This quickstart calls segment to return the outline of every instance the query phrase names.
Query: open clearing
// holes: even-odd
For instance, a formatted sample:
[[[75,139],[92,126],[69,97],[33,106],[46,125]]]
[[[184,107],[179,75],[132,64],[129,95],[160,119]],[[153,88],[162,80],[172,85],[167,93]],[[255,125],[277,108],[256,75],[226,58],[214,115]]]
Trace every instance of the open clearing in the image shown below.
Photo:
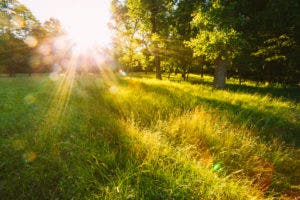
[[[202,79],[195,75],[190,76],[191,83],[171,81],[159,81],[137,73],[137,77],[125,77],[85,75],[79,76],[42,76],[7,78],[0,78],[0,195],[2,199],[162,199],[266,199],[270,198],[295,199],[300,195],[300,156],[299,145],[300,123],[299,88],[279,88],[257,87],[247,83],[242,86],[236,85],[234,81],[230,82],[227,90],[213,90],[209,84],[211,77]]]

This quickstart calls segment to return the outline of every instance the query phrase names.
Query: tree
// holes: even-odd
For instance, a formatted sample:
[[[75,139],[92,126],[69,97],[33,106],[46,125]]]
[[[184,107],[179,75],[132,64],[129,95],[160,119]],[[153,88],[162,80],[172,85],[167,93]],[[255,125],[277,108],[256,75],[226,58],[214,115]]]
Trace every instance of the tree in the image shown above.
[[[5,0],[1,2],[0,7],[1,16],[3,16],[3,21],[1,18],[0,31],[0,41],[1,45],[0,49],[1,65],[7,73],[11,76],[15,76],[15,73],[20,72],[24,73],[26,72],[31,73],[31,68],[28,62],[32,51],[31,47],[26,44],[26,40],[38,22],[27,7],[21,4],[17,1],[11,1]]]
[[[44,29],[45,29],[47,33],[47,37],[51,38],[51,37],[53,38],[58,37],[66,33],[65,32],[63,29],[61,24],[59,20],[55,18],[51,18],[49,19],[48,20],[44,22]]]
[[[190,47],[186,46],[183,42],[191,39],[191,37],[195,36],[196,31],[191,25],[190,23],[193,19],[192,15],[195,10],[201,1],[199,0],[176,0],[176,5],[173,9],[171,21],[172,26],[168,40],[168,56],[177,61],[172,63],[176,65],[175,68],[180,71],[184,80],[187,78],[189,72],[193,62],[193,53]]]
[[[232,60],[238,53],[244,42],[241,36],[233,27],[232,23],[234,20],[228,13],[231,9],[230,5],[222,5],[221,1],[212,1],[211,4],[202,4],[198,12],[194,16],[194,18],[192,22],[193,26],[198,27],[199,30],[197,35],[189,41],[185,42],[187,46],[192,48],[194,52],[194,56],[203,56],[207,60],[212,62],[215,64],[214,83],[214,88],[225,88],[226,82],[226,75],[228,67]]]
[[[15,76],[16,72],[26,73],[30,72],[30,65],[29,67],[28,62],[30,55],[30,48],[26,45],[22,39],[16,38],[12,34],[8,33],[6,33],[0,36],[0,64],[9,75],[10,76]]]
[[[141,34],[141,26],[140,19],[138,18],[131,17],[127,6],[119,1],[115,0],[116,1],[112,1],[112,11],[114,20],[114,24],[112,26],[113,30],[116,32],[116,36],[113,41],[114,41],[114,47],[115,59],[119,61],[119,62],[127,72],[132,71],[135,65],[135,57],[136,52],[134,51],[140,46],[140,40],[136,39],[136,35]]]
[[[163,46],[165,36],[168,34],[168,26],[166,26],[172,5],[173,1],[171,0],[128,0],[124,2],[118,1],[116,0],[112,2],[113,14],[115,21],[116,28],[118,35],[122,40],[127,42],[127,48],[130,53],[127,60],[131,62],[134,54],[139,54],[142,52],[148,52],[146,51],[142,51],[142,49],[147,48],[154,58],[154,63],[156,71],[156,78],[161,80],[161,49]],[[116,42],[118,46],[121,42]],[[119,45],[118,48],[122,47],[123,45]]]
[[[253,55],[259,57],[263,58],[265,63],[264,67],[266,70],[266,76],[267,74],[266,80],[271,84],[274,82],[283,83],[287,83],[292,81],[288,79],[290,78],[293,70],[289,69],[288,57],[294,50],[295,52],[295,41],[286,35],[282,35],[277,38],[275,38],[269,39],[264,42],[264,46],[260,47],[259,47],[258,51],[253,53]]]
[[[249,79],[261,82],[288,84],[298,84],[300,75],[300,54],[300,17],[299,13],[300,5],[298,0],[283,1],[279,0],[250,1],[246,0],[128,0],[113,0],[114,9],[115,29],[117,33],[115,51],[118,59],[122,65],[131,70],[150,69],[152,61],[156,69],[157,78],[161,78],[160,70],[164,68],[170,73],[174,71],[181,72],[183,78],[186,78],[192,66],[194,72],[204,73],[204,64],[207,72],[211,73],[211,65],[214,65],[214,87],[224,89],[226,81],[226,74],[232,76],[238,76],[241,84],[243,79]],[[203,67],[195,67],[196,64]]]
[[[248,79],[259,81],[272,83],[293,84],[299,80],[299,56],[300,50],[299,45],[300,17],[299,13],[300,5],[298,0],[280,1],[282,0],[271,1],[273,0],[255,1],[240,0],[235,2],[232,10],[239,20],[235,20],[235,29],[239,32],[243,34],[244,38],[248,42],[247,48],[243,48],[242,59],[238,59],[237,65],[244,65],[242,70]],[[248,66],[244,66],[246,62]]]

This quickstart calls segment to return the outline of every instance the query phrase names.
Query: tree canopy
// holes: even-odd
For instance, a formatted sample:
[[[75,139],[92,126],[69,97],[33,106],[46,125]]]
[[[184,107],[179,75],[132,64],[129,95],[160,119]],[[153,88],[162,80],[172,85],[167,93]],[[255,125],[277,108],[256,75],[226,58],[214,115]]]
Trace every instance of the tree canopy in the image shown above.
[[[226,79],[232,77],[239,78],[241,83],[244,79],[271,84],[294,85],[299,84],[300,76],[300,13],[300,4],[298,0],[280,1],[265,0],[261,1],[233,0],[112,0],[111,4],[112,17],[111,28],[115,34],[112,52],[119,67],[128,72],[140,71],[149,72],[155,72],[158,79],[162,78],[161,73],[181,73],[183,79],[187,80],[189,72],[214,74],[214,84],[215,88],[224,88],[226,84]],[[53,38],[59,37],[65,33],[58,19],[51,18],[44,23],[39,22],[27,7],[16,0],[3,0],[0,4],[0,12],[1,16],[0,25],[0,73],[7,73],[14,77],[15,72],[29,73],[50,70],[48,64],[39,65],[38,69],[32,66],[32,57],[37,57],[37,52],[42,41],[49,41]]]
[[[160,70],[164,72],[181,72],[184,79],[190,71],[203,73],[204,65],[207,73],[211,72],[210,68],[215,70],[215,87],[224,89],[226,78],[231,76],[262,82],[286,84],[298,84],[300,75],[299,68],[299,27],[300,16],[298,11],[300,5],[298,1],[268,0],[261,1],[215,0],[198,0],[194,1],[188,0],[165,1],[143,0],[135,1],[127,0],[123,1],[113,0],[112,6],[114,25],[117,34],[115,46],[116,58],[124,69],[130,71],[155,70],[159,79]]]
[[[26,6],[17,1],[3,0],[0,4],[0,11],[1,15],[0,26],[0,73],[7,73],[11,76],[15,76],[16,73],[22,73],[43,72],[51,70],[48,65],[39,63],[37,68],[37,62],[35,59],[39,56],[37,52],[43,42],[50,39],[52,37],[56,37],[64,32],[63,31],[60,22],[56,19],[52,18],[48,20],[43,24],[38,20]]]

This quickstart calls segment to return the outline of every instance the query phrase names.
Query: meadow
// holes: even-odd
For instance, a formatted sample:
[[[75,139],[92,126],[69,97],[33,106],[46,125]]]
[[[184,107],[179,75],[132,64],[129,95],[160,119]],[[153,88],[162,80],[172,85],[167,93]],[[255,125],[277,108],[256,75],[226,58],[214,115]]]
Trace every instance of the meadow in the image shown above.
[[[239,86],[237,80],[231,79],[226,90],[214,90],[211,85],[212,77],[206,76],[190,75],[189,81],[184,82],[178,77],[173,76],[169,81],[164,77],[163,81],[155,80],[152,74],[135,74],[125,77],[111,73],[101,75],[77,75],[71,73],[67,75],[34,75],[30,77],[21,76],[14,78],[0,77],[0,199],[212,199],[300,199],[300,88],[292,88],[272,87],[246,82]]]

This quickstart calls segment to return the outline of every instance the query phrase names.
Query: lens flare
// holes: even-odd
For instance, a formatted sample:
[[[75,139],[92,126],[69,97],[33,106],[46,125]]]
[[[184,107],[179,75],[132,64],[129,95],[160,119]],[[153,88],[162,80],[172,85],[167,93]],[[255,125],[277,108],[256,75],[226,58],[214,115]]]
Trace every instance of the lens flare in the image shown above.
[[[32,48],[36,46],[37,46],[38,42],[34,37],[30,36],[28,36],[24,41],[28,46]]]
[[[32,151],[33,152],[28,152],[23,154],[23,158],[25,162],[30,163],[34,161],[37,157],[37,153]]]
[[[84,1],[78,1],[72,5],[72,9],[65,10],[65,11],[62,17],[63,19],[62,23],[65,25],[68,36],[74,43],[73,50],[77,53],[84,52],[88,49],[94,48],[96,46],[100,46],[104,47],[109,45],[111,41],[111,37],[112,33],[108,27],[108,25],[110,18],[110,1],[102,1],[92,0],[87,3]]]

